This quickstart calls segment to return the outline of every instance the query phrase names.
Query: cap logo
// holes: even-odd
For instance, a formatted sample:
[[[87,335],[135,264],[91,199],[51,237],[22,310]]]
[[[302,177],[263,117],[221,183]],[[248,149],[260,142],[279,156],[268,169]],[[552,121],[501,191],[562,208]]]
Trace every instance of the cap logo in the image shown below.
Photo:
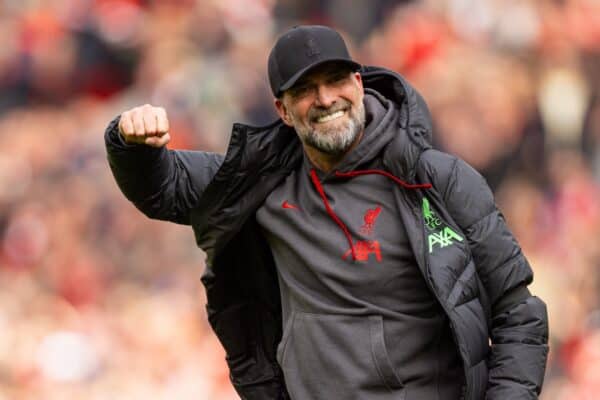
[[[311,58],[317,56],[321,53],[314,39],[315,38],[309,38],[305,44],[306,50],[306,55]]]

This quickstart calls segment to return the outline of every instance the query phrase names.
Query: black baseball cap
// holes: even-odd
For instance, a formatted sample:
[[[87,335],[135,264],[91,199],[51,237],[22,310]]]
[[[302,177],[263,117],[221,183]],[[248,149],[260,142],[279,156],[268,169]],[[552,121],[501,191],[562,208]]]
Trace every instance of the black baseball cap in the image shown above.
[[[298,80],[302,76],[311,69],[326,62],[335,61],[345,63],[355,70],[360,69],[361,65],[352,60],[350,56],[344,41],[339,33],[329,27],[314,25],[301,25],[292,28],[280,36],[269,54],[268,63],[268,73],[271,89],[275,97],[279,97],[286,90],[292,87]]]

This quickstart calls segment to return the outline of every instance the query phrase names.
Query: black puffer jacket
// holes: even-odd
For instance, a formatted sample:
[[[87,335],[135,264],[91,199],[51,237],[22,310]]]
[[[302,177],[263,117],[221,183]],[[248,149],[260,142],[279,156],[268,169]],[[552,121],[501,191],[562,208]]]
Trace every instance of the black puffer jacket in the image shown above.
[[[396,138],[388,144],[382,158],[384,168],[407,182],[430,183],[432,188],[407,191],[394,187],[397,204],[419,266],[430,288],[447,314],[465,369],[467,400],[536,399],[541,389],[547,356],[547,317],[544,303],[525,289],[532,280],[531,269],[496,206],[491,192],[481,176],[461,159],[430,149],[431,125],[427,108],[421,97],[398,74],[375,67],[365,67],[362,71],[364,86],[375,90],[400,105],[401,117]],[[123,144],[116,130],[118,119],[111,123],[105,134],[109,161],[117,182],[126,196],[149,217],[193,225],[198,245],[207,252],[207,268],[202,279],[207,291],[209,321],[226,350],[233,384],[243,400],[287,399],[283,376],[275,358],[276,347],[281,339],[281,315],[279,291],[271,253],[253,216],[266,197],[301,161],[302,151],[295,133],[279,121],[265,128],[235,124],[226,157],[200,152],[171,151]]]

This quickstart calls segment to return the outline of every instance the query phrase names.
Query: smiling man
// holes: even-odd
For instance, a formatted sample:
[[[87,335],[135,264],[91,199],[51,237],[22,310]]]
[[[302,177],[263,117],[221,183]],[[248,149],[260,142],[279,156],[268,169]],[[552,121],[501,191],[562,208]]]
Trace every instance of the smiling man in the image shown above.
[[[351,58],[340,35],[326,26],[296,26],[283,34],[272,49],[268,61],[269,80],[280,119],[263,128],[235,124],[226,156],[203,152],[168,150],[169,126],[165,109],[148,105],[132,108],[111,122],[105,134],[109,163],[122,192],[148,217],[192,225],[198,245],[207,252],[207,267],[202,279],[206,288],[208,319],[226,351],[233,385],[243,399],[470,400],[536,399],[541,391],[547,355],[547,320],[545,304],[526,289],[533,277],[528,263],[506,225],[483,178],[462,160],[431,148],[432,126],[424,100],[399,74],[377,67],[361,66]]]

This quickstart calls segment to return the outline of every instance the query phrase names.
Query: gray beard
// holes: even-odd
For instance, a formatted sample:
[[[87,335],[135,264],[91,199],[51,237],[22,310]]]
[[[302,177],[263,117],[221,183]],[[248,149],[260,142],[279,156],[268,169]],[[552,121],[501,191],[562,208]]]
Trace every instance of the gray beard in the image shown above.
[[[317,130],[310,127],[294,123],[294,127],[302,142],[328,155],[337,156],[344,154],[353,144],[363,130],[365,125],[365,111],[364,104],[360,102],[355,113],[351,114],[349,119],[342,127],[332,127],[328,129],[321,129]]]

